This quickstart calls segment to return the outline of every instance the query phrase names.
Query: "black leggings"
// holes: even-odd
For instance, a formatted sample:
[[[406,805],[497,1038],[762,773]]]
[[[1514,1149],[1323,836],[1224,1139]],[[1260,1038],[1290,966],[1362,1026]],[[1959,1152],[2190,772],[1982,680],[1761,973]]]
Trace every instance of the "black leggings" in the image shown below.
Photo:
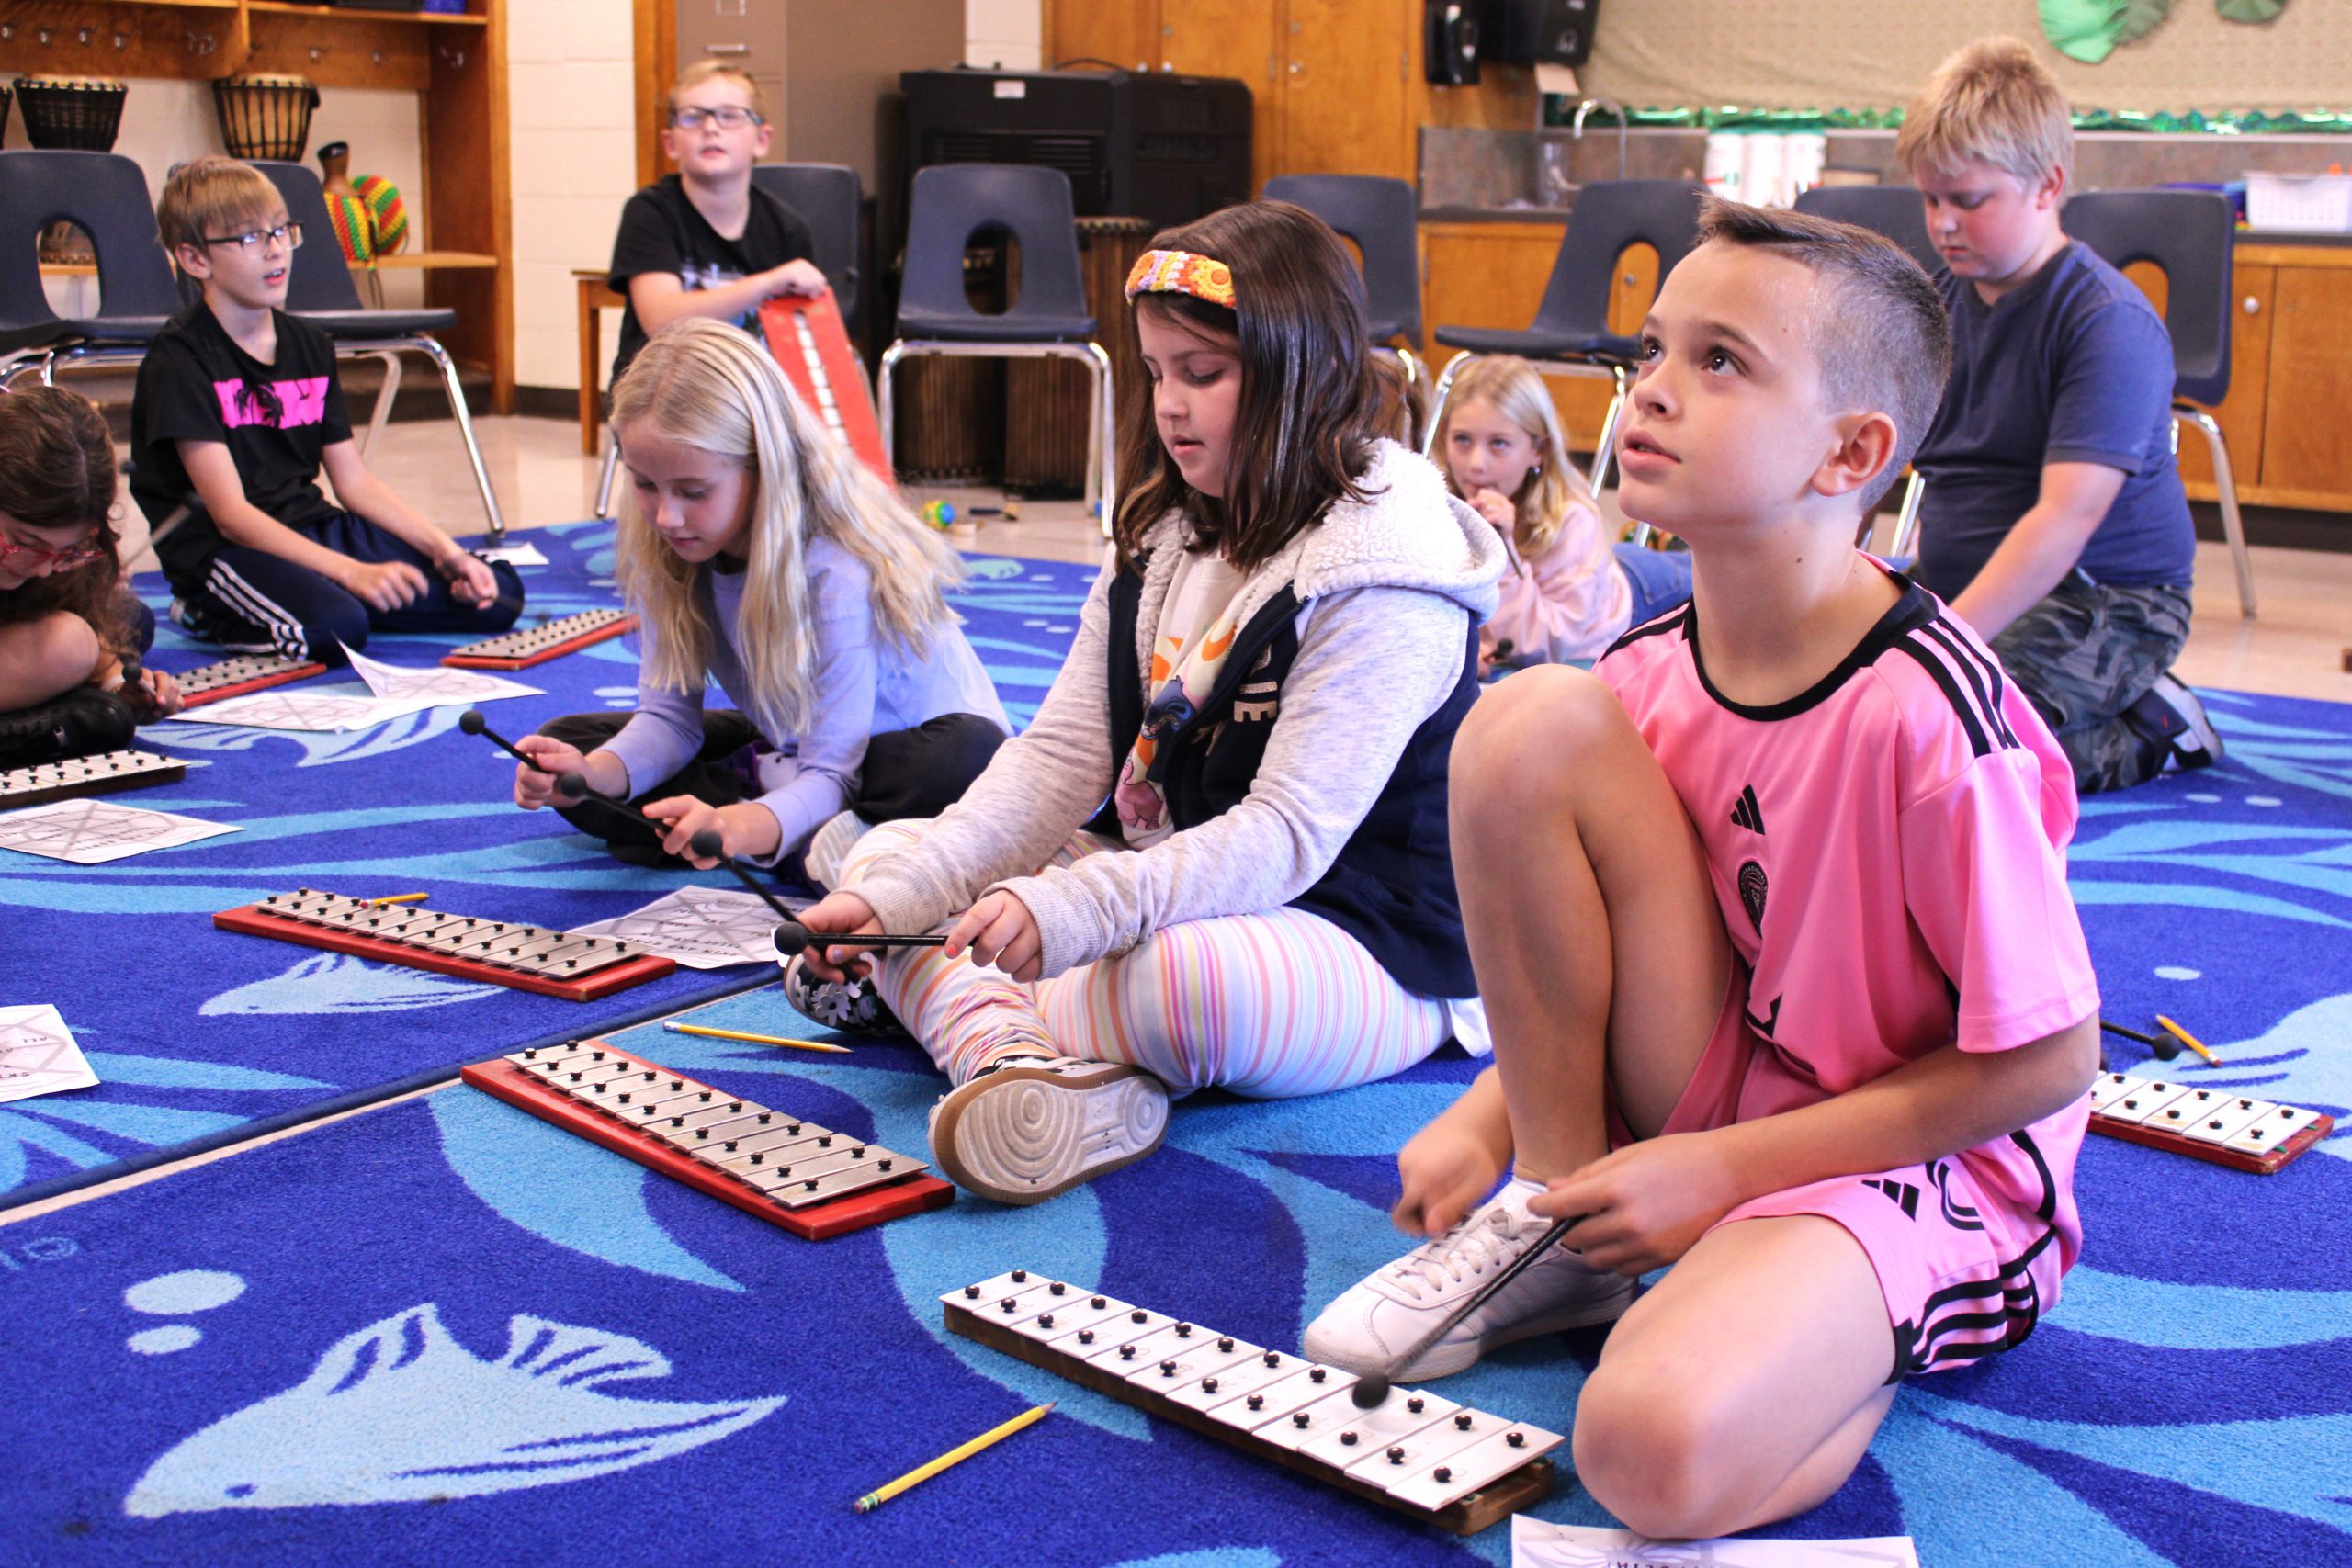
[[[911,728],[874,735],[868,742],[857,792],[847,807],[869,823],[934,817],[959,799],[1006,737],[993,721],[977,715],[958,713],[941,716]],[[695,757],[668,778],[636,793],[629,803],[640,808],[652,800],[688,795],[718,807],[739,803],[749,797],[746,777],[733,762],[760,738],[754,725],[738,711],[705,710],[704,742]],[[660,839],[640,821],[596,800],[555,806],[555,810],[581,831],[604,840],[616,850],[658,851]],[[537,732],[587,753],[610,740],[635,715],[607,710],[554,719]]]

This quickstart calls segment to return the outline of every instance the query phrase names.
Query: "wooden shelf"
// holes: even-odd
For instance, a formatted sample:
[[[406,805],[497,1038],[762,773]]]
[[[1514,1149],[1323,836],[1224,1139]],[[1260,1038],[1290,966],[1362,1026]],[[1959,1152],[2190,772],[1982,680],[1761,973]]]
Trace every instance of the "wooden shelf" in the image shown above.
[[[487,16],[469,13],[408,12],[295,3],[285,0],[244,0],[244,8],[253,14],[294,16],[327,19],[481,27],[487,25]]]
[[[377,257],[370,262],[348,264],[353,271],[435,270],[495,269],[501,263],[497,256],[486,254],[447,251],[408,252]]]

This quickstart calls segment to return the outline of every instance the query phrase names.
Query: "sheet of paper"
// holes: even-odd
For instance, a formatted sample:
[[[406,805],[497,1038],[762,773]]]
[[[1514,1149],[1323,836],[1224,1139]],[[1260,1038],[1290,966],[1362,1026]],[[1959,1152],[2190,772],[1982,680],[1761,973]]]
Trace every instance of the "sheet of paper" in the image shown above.
[[[75,797],[41,805],[0,816],[0,848],[84,865],[102,863],[153,851],[179,846],[241,829],[179,815],[123,806],[107,798]]]
[[[310,731],[344,731],[362,728],[435,706],[440,699],[426,696],[388,698],[363,692],[313,692],[273,688],[206,705],[175,716],[170,722]]]
[[[777,918],[763,900],[744,890],[688,887],[674,891],[629,914],[594,924],[573,928],[578,934],[604,935],[625,940],[693,968],[712,969],[752,963],[775,964],[779,959],[772,939]],[[797,910],[808,901],[779,897],[779,901]]]
[[[1703,1565],[1707,1568],[1919,1568],[1916,1549],[1910,1537],[1896,1537],[1836,1540],[1781,1540],[1726,1539],[1701,1541],[1659,1541],[1624,1530],[1546,1523],[1520,1515],[1512,1517],[1513,1568],[1648,1568],[1652,1565]]]
[[[389,701],[423,702],[427,705],[467,705],[516,696],[544,694],[542,690],[481,671],[440,666],[415,668],[394,666],[359,654],[345,647],[354,672],[358,674],[377,697]]]
[[[487,561],[506,563],[517,567],[548,565],[548,558],[532,543],[526,542],[477,549],[470,552]]]
[[[94,1087],[99,1082],[56,1008],[46,1005],[0,1006],[0,1103],[63,1090]]]

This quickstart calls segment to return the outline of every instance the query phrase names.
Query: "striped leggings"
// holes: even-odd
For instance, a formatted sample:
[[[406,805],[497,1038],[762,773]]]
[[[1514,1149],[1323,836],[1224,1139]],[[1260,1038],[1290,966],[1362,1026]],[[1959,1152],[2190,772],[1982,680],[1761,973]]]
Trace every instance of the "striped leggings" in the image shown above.
[[[1425,1058],[1453,1032],[1448,1003],[1405,990],[1348,932],[1318,916],[1285,906],[1267,912],[1187,921],[1156,931],[1133,949],[1030,985],[964,959],[948,961],[935,949],[899,949],[881,961],[875,975],[883,998],[952,1080],[960,1084],[997,1055],[1035,1052],[1140,1066],[1180,1094],[1213,1086],[1256,1098],[1284,1098],[1345,1088],[1386,1077]],[[878,827],[855,841],[833,886],[853,882],[865,865],[916,844],[928,823],[909,820]],[[1080,831],[1054,856],[1054,867],[1122,847]],[[813,869],[821,871],[838,831],[831,823],[809,851]]]

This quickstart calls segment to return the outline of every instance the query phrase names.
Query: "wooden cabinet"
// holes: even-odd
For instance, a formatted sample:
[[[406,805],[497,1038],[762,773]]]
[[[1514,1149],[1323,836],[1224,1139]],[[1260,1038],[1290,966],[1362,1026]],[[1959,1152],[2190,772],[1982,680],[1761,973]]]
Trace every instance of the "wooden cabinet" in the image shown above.
[[[1456,352],[1437,343],[1434,334],[1440,325],[1521,329],[1531,324],[1540,305],[1565,231],[1564,225],[1547,223],[1447,221],[1421,225],[1425,354],[1437,370]],[[1588,453],[1595,446],[1613,388],[1609,378],[1546,378],[1570,446]],[[1629,335],[1636,332],[1657,291],[1657,255],[1653,247],[1639,244],[1621,254],[1609,310],[1610,330]]]
[[[1358,0],[1287,0],[1283,67],[1281,167],[1283,172],[1372,175],[1413,180],[1416,176],[1415,139],[1408,115],[1408,77],[1419,55],[1419,36],[1407,24],[1419,14],[1419,5],[1366,5]]]
[[[1284,97],[1275,80],[1275,53],[1285,0],[1169,0],[1168,4],[1136,6],[1154,13],[1157,48],[1148,57],[1156,67],[1182,74],[1235,78],[1250,86],[1253,104],[1252,188],[1280,170]],[[1079,5],[1064,4],[1057,8],[1064,13],[1086,8],[1083,0]]]
[[[514,313],[507,135],[505,0],[469,0],[466,14],[404,13],[256,0],[0,0],[0,73],[53,72],[93,76],[209,79],[247,72],[296,73],[323,86],[408,89],[418,93],[424,189],[402,193],[419,233],[411,249],[387,265],[427,266],[427,301],[458,310],[458,325],[442,336],[453,357],[491,373],[494,411],[511,412],[514,403]]]
[[[2343,440],[2337,411],[2352,403],[2352,248],[2256,241],[2239,244],[2234,264],[2231,387],[2225,400],[2209,409],[2223,430],[2241,502],[2352,513],[2352,444]],[[2181,476],[2191,498],[2208,502],[2217,497],[2207,445],[2195,432],[2183,431],[2178,449]],[[2138,265],[2126,272],[2162,310],[2168,294],[2162,275],[2151,266]]]

